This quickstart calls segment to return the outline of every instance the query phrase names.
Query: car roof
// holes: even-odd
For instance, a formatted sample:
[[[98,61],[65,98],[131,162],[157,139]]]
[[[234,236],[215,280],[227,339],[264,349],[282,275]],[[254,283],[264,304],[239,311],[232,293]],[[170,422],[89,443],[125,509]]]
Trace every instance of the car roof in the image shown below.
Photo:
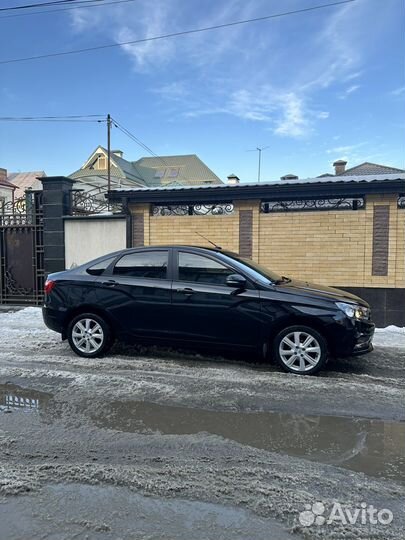
[[[124,249],[122,252],[128,251],[141,250],[169,249],[194,249],[208,252],[212,253],[223,254],[232,257],[239,257],[239,254],[226,249],[220,247],[195,245],[185,244],[168,244],[164,245],[138,246]]]

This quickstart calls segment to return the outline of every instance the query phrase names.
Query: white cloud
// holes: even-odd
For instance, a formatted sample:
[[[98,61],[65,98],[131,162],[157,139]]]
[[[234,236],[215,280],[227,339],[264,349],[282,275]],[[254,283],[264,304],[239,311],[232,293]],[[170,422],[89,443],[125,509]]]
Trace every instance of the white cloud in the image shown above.
[[[405,86],[404,86],[397,88],[392,91],[391,90],[391,95],[396,96],[394,97],[399,97],[405,95]]]
[[[331,160],[334,161],[338,159],[342,159],[352,164],[356,164],[367,161],[372,161],[373,156],[370,152],[370,148],[376,148],[374,144],[370,145],[370,141],[366,142],[364,141],[358,143],[338,146],[331,148],[327,149],[326,153],[331,156]]]
[[[300,137],[306,135],[308,132],[310,123],[308,117],[305,113],[303,100],[293,93],[288,93],[280,98],[280,102],[282,110],[282,117],[276,122],[276,126],[274,130],[274,134],[294,137]]]
[[[183,101],[190,93],[186,86],[185,81],[175,81],[170,83],[164,84],[158,88],[152,88],[151,92],[160,96],[165,99],[176,101]]]
[[[191,104],[190,108],[182,115],[188,118],[194,118],[207,115],[226,114],[248,121],[268,124],[268,129],[277,135],[298,138],[307,136],[313,129],[314,122],[318,119],[328,119],[329,113],[325,111],[315,111],[308,106],[304,98],[296,93],[280,91],[268,85],[264,85],[253,90],[249,89],[241,89],[231,92],[226,100],[222,99],[223,106],[207,106],[203,107],[196,104]]]
[[[150,91],[171,103],[173,107],[166,107],[166,114],[173,114],[173,108],[177,108],[176,114],[191,118],[207,115],[227,114],[247,121],[261,123],[279,136],[302,137],[314,132],[317,122],[330,118],[321,95],[325,90],[333,85],[337,88],[347,87],[341,95],[343,100],[361,87],[356,80],[362,75],[370,44],[369,19],[373,19],[373,40],[378,42],[379,34],[387,28],[383,21],[374,21],[374,11],[367,2],[358,2],[316,12],[275,19],[266,22],[244,25],[181,37],[122,46],[121,50],[130,58],[134,71],[161,75],[161,86]],[[90,28],[93,33],[119,42],[175,32],[179,30],[209,26],[284,10],[275,5],[270,8],[268,0],[229,0],[222,2],[211,0],[188,2],[181,0],[154,0],[152,10],[150,0],[137,0],[137,2],[120,7],[72,11],[75,30],[84,34]],[[301,0],[284,0],[290,10],[301,7]]]
[[[339,99],[343,100],[350,96],[350,95],[358,90],[361,86],[362,85],[352,85],[350,86],[344,90],[344,92],[339,95]]]

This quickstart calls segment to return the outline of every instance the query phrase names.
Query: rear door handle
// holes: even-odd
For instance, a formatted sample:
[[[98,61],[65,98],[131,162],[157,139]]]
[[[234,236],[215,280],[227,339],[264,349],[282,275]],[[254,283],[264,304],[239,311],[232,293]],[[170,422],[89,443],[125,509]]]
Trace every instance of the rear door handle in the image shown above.
[[[114,280],[110,280],[102,282],[103,285],[111,287],[116,285],[116,281]]]
[[[194,292],[195,291],[191,288],[180,288],[175,290],[177,293],[181,293],[187,295],[192,295]]]

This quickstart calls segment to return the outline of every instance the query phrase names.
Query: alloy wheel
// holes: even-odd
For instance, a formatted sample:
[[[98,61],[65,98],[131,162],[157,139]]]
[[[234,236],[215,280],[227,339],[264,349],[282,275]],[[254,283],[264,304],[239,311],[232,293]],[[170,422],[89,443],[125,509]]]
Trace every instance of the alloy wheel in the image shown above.
[[[104,333],[102,328],[98,322],[90,318],[85,318],[77,321],[72,328],[72,340],[75,347],[81,352],[89,354],[97,352],[102,346],[104,342]]]
[[[284,336],[279,345],[279,354],[282,362],[292,371],[299,373],[305,372],[313,369],[321,361],[322,352],[320,344],[316,338],[308,332],[302,331],[294,331]]]

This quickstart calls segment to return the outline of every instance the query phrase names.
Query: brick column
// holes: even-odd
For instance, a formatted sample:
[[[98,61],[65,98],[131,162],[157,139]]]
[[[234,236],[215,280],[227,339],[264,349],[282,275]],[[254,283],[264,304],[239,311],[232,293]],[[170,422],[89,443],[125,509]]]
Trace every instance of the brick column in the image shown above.
[[[57,176],[59,177],[44,177],[40,179],[43,186],[43,218],[44,260],[44,270],[46,275],[50,273],[60,271],[65,269],[64,221],[63,216],[70,215],[71,211],[71,192],[74,181],[66,177]]]
[[[238,214],[239,220],[239,249],[238,251],[240,255],[254,260],[258,262],[259,260],[259,234],[260,200],[242,201],[235,201],[235,210]]]

